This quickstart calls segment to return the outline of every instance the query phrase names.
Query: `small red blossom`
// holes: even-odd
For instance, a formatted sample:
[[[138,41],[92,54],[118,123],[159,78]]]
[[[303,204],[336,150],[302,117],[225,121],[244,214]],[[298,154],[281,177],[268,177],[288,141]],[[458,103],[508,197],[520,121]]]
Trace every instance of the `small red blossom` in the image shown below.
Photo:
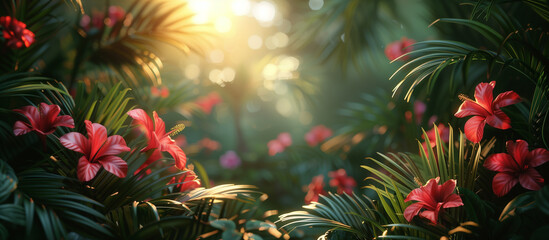
[[[206,96],[199,98],[196,102],[197,105],[201,108],[204,113],[209,114],[210,114],[214,106],[222,102],[222,100],[220,96],[216,92],[212,92]]]
[[[324,177],[323,175],[314,176],[311,182],[308,186],[308,191],[305,197],[305,203],[308,204],[312,202],[318,202],[319,196],[324,194],[325,196],[326,192],[324,189],[325,184],[324,183]]]
[[[160,88],[152,86],[151,89],[151,95],[155,97],[167,98],[168,97],[170,93],[169,94],[169,89],[167,87],[163,86]]]
[[[521,101],[519,95],[512,91],[505,92],[498,95],[494,101],[493,96],[493,90],[495,86],[495,81],[491,81],[490,83],[480,83],[475,90],[475,101],[470,100],[468,99],[463,102],[454,116],[461,118],[469,116],[474,116],[465,123],[465,135],[472,142],[477,143],[482,140],[484,129],[486,123],[491,126],[503,130],[511,128],[511,119],[499,108],[515,104]]]
[[[102,29],[105,24],[105,16],[104,12],[100,11],[95,11],[95,9],[92,13],[92,17],[91,18],[87,15],[83,15],[80,21],[80,26],[87,32],[92,28],[98,29]]]
[[[530,190],[538,190],[544,185],[544,179],[534,167],[540,166],[544,163],[549,161],[549,151],[542,148],[538,148],[531,151],[528,150],[528,143],[523,140],[517,140],[516,142],[512,141],[507,141],[506,144],[508,153],[498,153],[490,155],[486,160],[484,165],[487,169],[498,172],[494,177],[492,184],[493,190],[496,195],[500,197],[506,195],[518,182],[523,187]]]
[[[344,193],[351,194],[352,194],[353,189],[357,184],[355,180],[351,177],[347,175],[345,169],[340,169],[336,171],[329,172],[329,177],[332,178],[329,182],[329,185],[337,188],[337,193],[340,194]]]
[[[462,206],[463,204],[462,200],[459,195],[453,193],[456,186],[456,180],[451,179],[440,185],[438,185],[440,179],[438,176],[437,178],[429,180],[425,186],[412,190],[404,201],[406,202],[414,200],[418,202],[412,204],[407,207],[404,212],[404,216],[407,221],[411,222],[414,216],[418,215],[429,220],[434,224],[437,224],[439,213],[445,208],[449,208]]]
[[[230,169],[234,169],[241,165],[241,160],[239,156],[233,151],[227,151],[226,153],[221,156],[219,160],[220,164],[223,168]]]
[[[405,54],[411,51],[412,49],[411,45],[415,43],[415,40],[406,38],[407,37],[403,37],[401,40],[395,41],[388,44],[385,48],[385,54],[387,58],[391,61],[392,61]],[[400,60],[405,61],[409,59],[409,56],[405,56],[399,59]]]
[[[193,190],[199,187],[201,187],[201,183],[196,174],[193,170],[186,169],[182,170],[187,172],[172,178],[168,184],[177,184],[175,185],[174,186],[174,192],[184,192]]]
[[[307,143],[307,144],[313,147],[317,145],[322,142],[328,138],[333,134],[331,129],[328,128],[323,125],[318,125],[314,127],[305,135],[305,139]]]
[[[17,49],[23,47],[23,46],[28,47],[35,41],[35,34],[26,28],[26,24],[15,19],[10,16],[0,16],[0,28],[2,31],[3,37],[6,41],[7,47]]]
[[[73,132],[66,134],[59,139],[61,144],[68,149],[84,154],[79,160],[77,168],[77,175],[79,180],[83,182],[92,180],[102,166],[109,172],[121,178],[126,177],[128,167],[126,162],[118,156],[114,156],[126,151],[132,150],[127,146],[126,143],[122,137],[118,135],[107,137],[107,131],[105,127],[98,123],[92,123],[91,121],[85,120],[86,129],[88,134],[88,138],[77,132]]]
[[[290,147],[292,143],[292,139],[290,134],[286,132],[285,132],[278,134],[277,138],[268,142],[267,145],[269,149],[269,155],[272,156],[276,155],[276,154],[284,151],[286,147]]]
[[[449,141],[449,128],[445,125],[441,123],[437,126],[439,136],[444,143],[448,143]],[[433,126],[433,128],[426,132],[430,145],[431,149],[432,148],[436,146],[436,136],[435,129]],[[422,145],[426,155],[428,151],[426,142],[423,142]],[[423,135],[422,138],[426,138]]]
[[[14,127],[14,134],[17,136],[29,133],[29,132],[34,131],[38,134],[43,136],[48,135],[54,132],[56,127],[62,126],[72,128],[74,128],[74,121],[72,117],[67,115],[59,116],[60,111],[60,107],[54,104],[50,105],[44,103],[40,103],[39,107],[31,106],[26,106],[19,109],[12,110],[22,114],[27,118],[28,122],[16,121]]]
[[[207,151],[214,151],[219,149],[220,148],[220,144],[219,142],[206,137],[206,138],[201,139],[198,143],[201,148],[206,150]]]
[[[114,26],[117,22],[122,20],[125,16],[125,11],[122,7],[118,6],[110,6],[108,10],[109,19],[107,22],[107,26],[111,27]]]
[[[143,152],[152,149],[157,149],[162,152],[168,152],[174,158],[176,167],[182,170],[185,169],[187,159],[186,155],[180,147],[173,141],[169,135],[174,131],[166,132],[165,128],[165,124],[163,120],[159,118],[157,113],[153,110],[154,123],[151,119],[143,109],[135,109],[128,112],[128,115],[133,118],[135,123],[145,127],[144,131],[146,136],[149,141],[147,146],[141,150]],[[145,164],[151,164],[146,162],[145,162]]]

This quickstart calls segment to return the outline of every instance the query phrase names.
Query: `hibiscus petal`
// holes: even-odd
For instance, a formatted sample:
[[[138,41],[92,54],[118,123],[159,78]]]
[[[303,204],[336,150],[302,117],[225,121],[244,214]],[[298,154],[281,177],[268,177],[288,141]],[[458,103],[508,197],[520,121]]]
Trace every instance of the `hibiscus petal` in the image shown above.
[[[113,136],[108,137],[103,146],[96,154],[96,158],[99,158],[103,156],[112,155],[116,155],[121,153],[125,151],[130,151],[131,149],[127,146],[125,141],[121,136],[117,135],[113,135]]]
[[[128,168],[127,163],[119,157],[115,156],[104,156],[98,160],[101,165],[109,172],[120,178],[122,178],[126,177]]]
[[[438,187],[438,195],[436,199],[439,200],[445,200],[448,196],[452,194],[456,187],[457,181],[453,179],[450,179]]]
[[[165,126],[165,125],[164,121],[160,118],[156,112],[157,111],[153,111],[153,114],[155,126],[155,132],[158,137],[162,137],[166,135]]]
[[[495,86],[495,81],[491,81],[490,83],[481,83],[476,86],[475,90],[475,94],[474,94],[476,102],[484,108],[490,111],[492,108],[493,94],[493,90]]]
[[[62,115],[64,116],[60,116],[56,117],[56,118],[53,123],[53,127],[62,126],[72,128],[74,128],[74,121],[72,117],[67,115]]]
[[[494,178],[492,184],[493,190],[496,195],[500,197],[505,195],[518,183],[518,179],[512,175],[507,173],[499,173],[494,176]]]
[[[537,148],[530,152],[527,158],[529,161],[527,164],[531,167],[536,167],[541,165],[544,163],[549,161],[549,151],[545,149],[541,148]]]
[[[442,206],[443,208],[447,208],[458,207],[464,205],[460,196],[456,194],[452,194],[448,196],[448,197],[444,199],[444,203]]]
[[[29,121],[31,127],[32,126],[33,128],[37,128],[40,121],[40,114],[37,108],[33,106],[25,106],[18,109],[14,109],[13,111],[17,112],[24,115]]]
[[[272,140],[270,140],[267,144],[269,150],[268,151],[269,155],[272,156],[276,155],[278,153],[283,152],[285,148],[283,143],[276,139]]]
[[[128,115],[134,119],[136,125],[145,125],[146,135],[150,140],[152,134],[154,131],[154,127],[153,123],[151,119],[143,109],[135,109],[127,112]]]
[[[538,171],[533,168],[530,168],[520,174],[519,177],[519,181],[521,185],[522,186],[527,189],[532,190],[537,190],[541,189],[541,186],[543,186],[544,180],[542,176],[540,175]]]
[[[179,169],[184,170],[186,165],[187,159],[186,155],[181,148],[174,143],[172,144],[167,145],[169,146],[165,146],[166,151],[170,153],[170,155],[174,158],[175,162],[175,166]]]
[[[135,175],[140,172],[140,171],[148,166],[152,163],[162,158],[162,155],[160,151],[161,150],[155,149],[147,159],[134,173],[134,175]]]
[[[419,214],[420,216],[425,218],[429,220],[434,224],[437,224],[438,216],[438,212],[430,210],[425,210]]]
[[[517,171],[518,167],[517,163],[513,160],[512,156],[506,153],[497,153],[489,156],[485,161],[483,165],[483,166],[489,170],[493,171],[504,172],[513,172]]]
[[[90,150],[89,141],[85,136],[80,133],[76,132],[72,132],[66,134],[59,139],[61,144],[65,147],[71,150],[82,153],[86,155],[89,155]]]
[[[516,93],[512,91],[509,91],[502,93],[497,96],[493,103],[494,108],[498,109],[501,107],[509,106],[510,105],[515,104],[521,101],[520,96]]]
[[[454,115],[456,117],[461,118],[469,116],[487,116],[491,114],[487,111],[487,110],[477,103],[469,100],[465,100],[460,106],[458,110]]]
[[[53,125],[56,119],[60,112],[60,108],[59,106],[54,104],[50,105],[49,105],[45,103],[40,103],[39,107],[41,116],[42,126],[45,128],[49,128],[53,127]]]
[[[525,161],[529,154],[528,147],[528,143],[525,141],[520,139],[515,142],[511,141],[507,141],[506,144],[507,150],[510,155],[511,155],[518,165],[519,166],[521,167],[525,165]]]
[[[91,149],[90,150],[90,155],[92,158],[97,155],[97,154],[99,150],[104,144],[107,139],[107,132],[106,128],[102,125],[98,123],[93,123],[89,120],[85,120],[85,123],[87,131]],[[93,159],[89,160],[93,162]]]
[[[424,204],[419,203],[416,203],[409,205],[405,210],[403,214],[405,218],[408,222],[411,222],[414,216],[418,215],[419,211],[422,209],[423,205]]]
[[[511,128],[511,121],[509,117],[501,110],[499,109],[495,109],[497,110],[494,110],[493,114],[486,117],[486,122],[491,126],[495,128],[501,129],[505,130]]]
[[[79,160],[77,168],[78,172],[77,173],[78,179],[83,182],[86,182],[91,180],[95,177],[101,166],[101,164],[97,163],[90,163],[86,157],[87,156],[82,156]]]
[[[467,138],[468,139],[473,142],[476,143],[480,142],[482,140],[485,123],[485,118],[481,116],[474,116],[467,121],[464,127],[465,134]]]
[[[17,136],[29,133],[30,132],[33,130],[28,124],[21,121],[16,121],[14,125],[14,135]]]

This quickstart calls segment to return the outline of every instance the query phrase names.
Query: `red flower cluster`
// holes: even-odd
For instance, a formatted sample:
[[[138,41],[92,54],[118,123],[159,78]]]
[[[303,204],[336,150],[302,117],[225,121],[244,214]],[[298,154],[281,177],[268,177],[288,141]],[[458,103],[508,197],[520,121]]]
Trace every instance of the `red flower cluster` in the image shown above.
[[[269,155],[272,156],[276,155],[276,154],[284,151],[286,147],[289,147],[292,143],[292,139],[290,134],[286,132],[285,132],[278,134],[277,138],[268,142],[267,145],[269,149]]]
[[[122,152],[131,150],[121,136],[117,135],[107,137],[107,133],[106,129],[103,125],[85,120],[86,129],[88,134],[88,138],[77,132],[73,132],[66,134],[60,138],[60,141],[63,146],[71,150],[85,154],[79,160],[77,170],[78,168],[77,175],[79,180],[84,182],[89,181],[94,178],[101,167],[102,166],[109,172],[121,178],[126,177],[128,167],[126,162],[116,155],[120,154]]]
[[[508,153],[499,153],[490,155],[485,162],[483,166],[490,170],[500,172],[495,175],[492,184],[494,193],[500,197],[505,195],[518,183],[526,189],[535,190],[539,190],[543,186],[544,180],[542,176],[533,168],[539,166],[549,161],[549,151],[542,148],[538,148],[531,151],[528,150],[528,142],[521,140],[517,140],[516,142],[508,141],[506,143]]]
[[[133,118],[135,123],[145,127],[144,130],[146,136],[149,141],[147,146],[141,150],[143,152],[152,149],[156,149],[156,151],[169,152],[175,160],[175,166],[178,168],[184,171],[187,159],[186,155],[169,135],[174,131],[171,131],[166,133],[164,121],[158,117],[157,113],[153,110],[154,122],[151,119],[143,109],[135,109],[128,112],[128,115]],[[139,168],[142,169],[154,161],[159,159],[150,158]]]
[[[48,135],[54,132],[56,127],[61,126],[69,127],[70,128],[74,128],[74,121],[72,117],[68,115],[58,116],[60,112],[60,107],[54,104],[50,105],[44,103],[40,103],[39,107],[31,106],[26,106],[19,109],[15,109],[14,111],[22,114],[28,119],[28,123],[21,121],[16,121],[14,127],[14,134],[17,136],[25,134],[34,131],[38,134],[43,136]]]
[[[197,105],[201,108],[204,113],[209,114],[210,114],[214,106],[222,102],[222,100],[220,96],[216,92],[212,92],[206,96],[199,98],[196,102]]]
[[[385,54],[387,58],[391,61],[392,61],[405,54],[411,51],[412,49],[411,45],[415,43],[414,39],[409,39],[405,37],[404,36],[401,40],[395,41],[388,44],[385,48]],[[405,56],[401,58],[398,60],[406,61],[409,57],[410,56]]]
[[[442,185],[438,185],[440,179],[438,176],[437,178],[429,180],[425,186],[412,190],[404,201],[419,201],[412,204],[405,209],[404,216],[407,221],[411,222],[414,216],[418,215],[429,220],[434,224],[437,224],[439,213],[445,208],[450,208],[464,205],[459,195],[453,193],[456,186],[456,180],[451,179],[447,181]]]
[[[467,138],[476,144],[482,140],[484,129],[486,123],[491,126],[503,130],[511,128],[511,120],[500,108],[521,102],[519,95],[512,91],[509,91],[499,94],[494,101],[493,94],[493,90],[495,86],[495,81],[491,81],[490,83],[480,83],[475,90],[475,101],[467,99],[460,106],[458,110],[455,114],[456,117],[461,118],[469,116],[474,116],[466,122],[464,131]]]
[[[321,194],[325,196],[326,192],[324,189],[324,177],[323,175],[319,175],[314,177],[313,177],[312,181],[308,186],[308,191],[305,197],[305,203],[308,204],[312,202],[318,202],[319,197]]]
[[[439,136],[444,143],[448,143],[449,141],[449,128],[445,126],[447,125],[442,124],[438,124],[437,128]],[[426,132],[430,145],[431,148],[434,148],[436,145],[436,136],[435,129],[433,126],[433,128]],[[425,153],[427,156],[428,152],[427,143],[423,141],[422,145]],[[424,138],[424,136],[421,137]]]
[[[323,125],[318,125],[314,127],[305,135],[305,139],[308,145],[314,147],[328,138],[333,134],[331,129],[328,128]]]
[[[3,37],[6,41],[6,46],[12,48],[17,49],[23,47],[23,46],[28,47],[35,41],[35,34],[26,28],[26,24],[15,19],[10,16],[0,16],[0,26],[2,31]]]
[[[353,189],[357,184],[355,180],[351,177],[349,177],[344,169],[340,169],[336,171],[329,172],[328,177],[332,178],[329,183],[330,186],[338,188],[337,189],[337,193],[340,194],[344,193],[344,192],[348,194],[352,194]]]
[[[199,147],[206,150],[207,151],[214,151],[219,149],[220,148],[220,144],[219,142],[206,137],[205,137],[198,142]]]

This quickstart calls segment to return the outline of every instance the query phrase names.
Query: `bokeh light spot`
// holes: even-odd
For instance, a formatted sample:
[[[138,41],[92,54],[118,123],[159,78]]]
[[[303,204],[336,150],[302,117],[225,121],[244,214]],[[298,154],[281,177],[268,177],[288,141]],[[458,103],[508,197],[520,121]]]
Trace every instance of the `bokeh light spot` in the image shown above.
[[[251,6],[249,0],[234,0],[231,5],[232,10],[234,14],[238,16],[242,16],[246,15],[250,12]]]
[[[263,41],[261,37],[257,35],[253,35],[248,38],[248,45],[250,48],[255,50],[261,48],[263,44]]]
[[[320,10],[323,6],[324,5],[324,1],[322,0],[309,0],[309,7],[313,10]]]
[[[276,108],[277,112],[283,116],[287,117],[291,116],[293,112],[293,108],[291,102],[287,99],[279,99],[276,104]]]
[[[215,27],[218,32],[225,33],[230,31],[232,23],[230,19],[226,17],[223,16],[218,18],[217,19],[215,22]]]
[[[253,11],[253,15],[258,21],[263,22],[271,22],[273,21],[276,14],[276,9],[273,3],[266,1],[261,1],[255,5]]]
[[[189,79],[196,79],[199,77],[200,73],[200,68],[195,64],[190,64],[186,66],[184,72],[185,76]]]
[[[224,58],[224,54],[222,50],[217,49],[212,51],[211,51],[209,55],[211,63],[219,63],[223,62]]]

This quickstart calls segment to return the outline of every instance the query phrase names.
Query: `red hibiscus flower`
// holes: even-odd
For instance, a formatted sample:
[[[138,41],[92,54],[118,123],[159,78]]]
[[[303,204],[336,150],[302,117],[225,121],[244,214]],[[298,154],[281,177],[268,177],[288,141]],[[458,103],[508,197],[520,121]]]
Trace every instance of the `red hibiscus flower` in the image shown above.
[[[6,45],[11,48],[17,49],[23,47],[23,46],[28,47],[35,41],[34,37],[35,37],[34,33],[27,29],[26,28],[26,24],[15,19],[10,16],[0,16],[0,25],[3,34],[3,38],[7,40]]]
[[[186,169],[182,170],[186,172],[178,176],[172,178],[170,182],[167,184],[176,184],[174,187],[174,192],[183,192],[188,191],[201,187],[201,183],[196,174],[193,170]]]
[[[80,25],[86,32],[90,30],[91,26],[92,27],[96,29],[102,29],[105,23],[105,16],[104,12],[100,11],[95,11],[95,9],[92,13],[92,17],[91,18],[87,15],[83,15],[80,22]]]
[[[495,175],[492,184],[494,193],[500,197],[505,195],[518,183],[526,189],[535,190],[539,190],[543,185],[544,181],[543,177],[533,168],[541,165],[549,160],[549,151],[542,148],[538,148],[531,151],[528,150],[528,142],[521,140],[517,140],[516,142],[508,141],[506,143],[508,153],[498,153],[490,155],[485,162],[483,166],[490,170],[500,172]]]
[[[312,181],[308,186],[308,191],[305,197],[305,203],[308,204],[312,202],[318,202],[319,197],[320,195],[324,195],[327,193],[324,189],[324,177],[323,175],[319,175],[314,177],[313,177]]]
[[[204,97],[199,98],[196,103],[206,114],[210,114],[214,106],[222,102],[222,100],[220,96],[215,92],[213,92]]]
[[[456,180],[451,179],[447,181],[442,185],[438,185],[440,177],[437,178],[429,180],[425,186],[412,190],[404,201],[406,202],[413,200],[418,202],[412,204],[405,209],[404,216],[407,221],[411,222],[414,216],[418,215],[429,220],[434,224],[437,224],[439,213],[445,208],[450,208],[464,205],[459,195],[453,193],[456,186]]]
[[[338,194],[342,194],[344,192],[348,194],[352,194],[353,189],[357,184],[355,180],[351,177],[347,176],[346,172],[344,169],[340,169],[336,171],[329,172],[329,177],[332,178],[329,183],[329,185],[333,187],[337,187],[337,192]]]
[[[411,45],[415,43],[414,39],[409,39],[405,37],[404,36],[401,40],[395,41],[388,44],[385,49],[385,54],[387,58],[391,61],[392,61],[396,59],[402,55],[407,53],[411,51],[412,49]],[[401,58],[398,60],[406,61],[409,57],[410,56],[405,56]]]
[[[141,150],[143,152],[152,149],[157,149],[163,152],[168,152],[174,158],[176,167],[182,170],[185,169],[187,159],[186,155],[183,151],[169,135],[174,131],[171,131],[166,133],[164,121],[158,117],[157,113],[153,110],[154,123],[144,110],[140,109],[135,109],[128,112],[128,115],[133,118],[137,125],[141,125],[145,127],[144,131],[146,136],[149,141],[147,146]],[[145,162],[144,165],[148,165],[149,163]]]
[[[503,130],[511,128],[511,122],[509,118],[500,108],[520,102],[520,96],[511,90],[498,95],[494,101],[493,96],[493,90],[495,86],[495,81],[491,81],[490,83],[480,83],[475,90],[475,96],[476,102],[468,99],[463,102],[455,114],[456,117],[461,118],[469,116],[474,116],[465,123],[465,135],[472,142],[477,143],[481,141],[483,136],[484,127],[486,123],[491,126]]]
[[[289,147],[292,143],[291,135],[287,132],[283,132],[278,135],[277,138],[268,142],[267,145],[269,149],[269,155],[272,156],[276,155],[276,154],[284,151],[286,147]]]
[[[54,132],[56,127],[61,126],[69,127],[70,128],[74,128],[74,121],[72,117],[67,115],[59,116],[60,111],[60,107],[54,104],[50,105],[45,103],[41,103],[38,107],[32,106],[26,106],[19,109],[12,110],[22,114],[28,119],[29,123],[21,121],[16,121],[14,127],[14,134],[17,136],[22,135],[28,133],[32,131],[36,131],[39,135],[43,136],[48,135]]]
[[[314,127],[305,135],[305,139],[308,144],[309,145],[313,147],[317,145],[321,142],[332,136],[332,130],[328,128],[323,125],[318,125]]]
[[[116,155],[122,152],[131,150],[121,136],[117,135],[107,137],[107,131],[105,127],[98,123],[92,123],[91,121],[85,120],[86,129],[88,134],[88,138],[77,132],[73,132],[66,134],[60,138],[60,141],[63,146],[71,150],[85,154],[79,159],[77,175],[79,180],[84,182],[89,181],[94,178],[101,167],[102,166],[109,172],[121,178],[126,177],[128,167],[126,162]]]

